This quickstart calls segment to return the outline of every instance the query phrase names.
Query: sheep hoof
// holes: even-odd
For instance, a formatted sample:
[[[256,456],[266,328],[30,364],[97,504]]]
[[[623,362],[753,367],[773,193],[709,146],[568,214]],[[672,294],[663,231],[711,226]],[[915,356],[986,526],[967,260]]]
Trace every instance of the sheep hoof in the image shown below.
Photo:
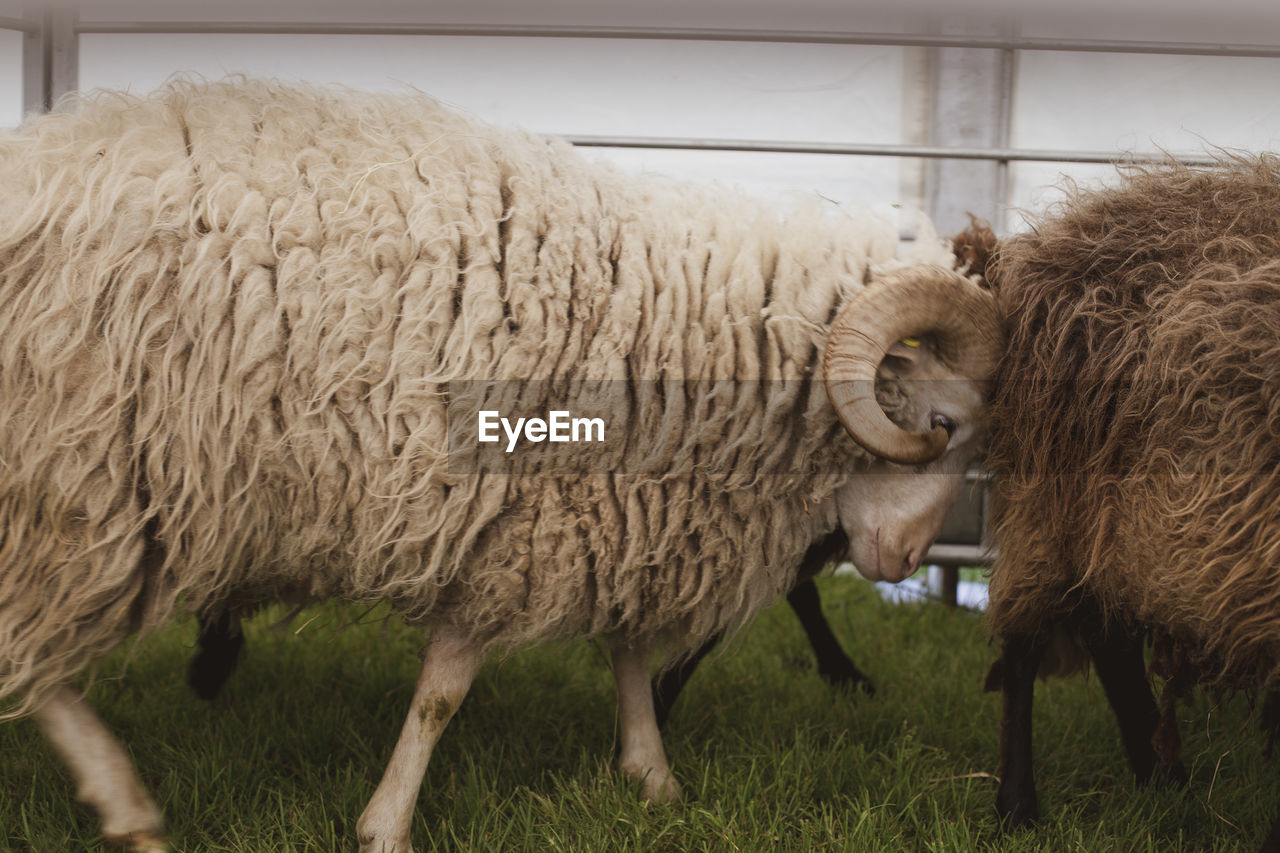
[[[669,804],[679,802],[682,797],[681,787],[674,777],[668,774],[663,777],[651,773],[646,776],[643,784],[642,795],[645,800],[659,804]]]
[[[119,847],[130,853],[170,853],[171,848],[163,836],[149,832],[136,832],[120,835],[106,835],[105,839],[108,844]]]
[[[876,691],[874,684],[867,676],[850,664],[848,667],[842,666],[834,666],[825,669],[819,668],[819,675],[832,687],[852,692],[862,692],[869,696],[873,696]]]
[[[1190,780],[1184,766],[1179,759],[1172,762],[1159,764],[1154,775],[1154,781],[1159,785],[1174,788],[1184,788],[1189,786]]]
[[[996,809],[999,822],[1003,829],[1009,831],[1018,830],[1028,827],[1035,822],[1038,817],[1038,806],[1035,797],[1018,799],[1011,803],[1006,803],[998,796]]]
[[[373,840],[360,842],[359,853],[414,853],[409,837],[396,840]]]

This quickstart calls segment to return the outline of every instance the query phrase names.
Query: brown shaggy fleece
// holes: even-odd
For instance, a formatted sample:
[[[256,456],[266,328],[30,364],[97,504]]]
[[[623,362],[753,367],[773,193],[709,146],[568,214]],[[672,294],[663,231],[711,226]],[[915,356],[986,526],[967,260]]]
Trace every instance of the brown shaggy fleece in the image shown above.
[[[686,649],[737,625],[788,589],[806,548],[837,525],[833,495],[869,457],[840,428],[821,383],[821,354],[833,317],[898,250],[893,226],[814,204],[785,211],[728,191],[639,178],[586,159],[562,142],[487,126],[420,95],[387,96],[236,81],[174,85],[148,98],[101,92],[0,137],[0,702],[16,715],[130,634],[163,625],[176,613],[287,598],[389,601],[410,620],[464,627],[479,641],[504,646],[561,636],[612,634]],[[609,461],[568,473],[481,467],[465,460],[451,423],[475,440],[476,413],[455,418],[460,399],[505,395],[512,414],[543,415],[563,403],[568,383],[601,382],[615,391]],[[950,266],[954,257],[938,242],[937,261]]]
[[[994,380],[989,464],[998,475],[997,559],[991,579],[991,625],[1002,636],[1040,633],[1062,610],[1073,587],[1093,595],[1108,612],[1154,628],[1171,638],[1207,680],[1242,686],[1280,686],[1280,158],[1230,158],[1209,169],[1173,165],[1126,169],[1117,188],[1072,194],[1060,207],[999,249],[992,278],[1008,334],[1008,349]]]

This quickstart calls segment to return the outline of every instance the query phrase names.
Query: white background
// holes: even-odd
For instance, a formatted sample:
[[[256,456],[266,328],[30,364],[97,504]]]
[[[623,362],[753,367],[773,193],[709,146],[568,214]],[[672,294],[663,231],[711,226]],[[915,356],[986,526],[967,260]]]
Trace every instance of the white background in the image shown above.
[[[926,62],[922,48],[639,40],[481,37],[132,34],[80,36],[79,85],[150,91],[174,74],[246,73],[372,89],[418,88],[489,120],[553,133],[870,143],[926,143]],[[1211,147],[1280,150],[1280,59],[1024,51],[1016,55],[1011,137],[1013,147],[1114,152],[1144,151],[1201,152]],[[395,22],[729,28],[922,33],[934,11],[923,5],[874,6],[813,0],[696,0],[623,3],[604,0],[451,0],[429,3],[388,0],[189,3],[107,1],[82,4],[82,21],[180,20]],[[920,203],[920,161],[886,157],[607,150],[593,152],[642,169],[739,185],[760,194],[817,193],[847,206],[869,206],[886,213],[914,210]],[[1280,3],[1152,3],[1073,3],[1068,14],[1057,5],[1017,4],[1020,32],[1029,36],[1280,44]],[[1008,207],[1038,209],[1054,196],[1050,188],[1064,172],[1086,180],[1105,179],[1110,167],[1030,163],[1012,165]],[[21,34],[0,30],[0,125],[15,125],[21,118]],[[940,8],[946,32],[987,31],[1008,24],[1010,9],[954,2]],[[0,0],[0,15],[21,16],[22,2]]]

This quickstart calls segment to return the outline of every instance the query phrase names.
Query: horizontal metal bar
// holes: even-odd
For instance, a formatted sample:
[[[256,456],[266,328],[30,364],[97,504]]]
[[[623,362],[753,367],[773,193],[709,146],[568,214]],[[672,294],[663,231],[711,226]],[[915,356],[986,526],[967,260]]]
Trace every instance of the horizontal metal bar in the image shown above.
[[[1211,156],[1194,154],[1115,152],[936,146],[892,144],[833,143],[690,138],[572,135],[564,137],[576,146],[589,147],[731,151],[774,153],[851,155],[976,160],[1093,163],[1103,164],[1122,163],[1156,163],[1174,160],[1190,165],[1209,165],[1217,161]]]
[[[992,564],[995,560],[997,553],[994,549],[988,547],[976,545],[935,542],[926,553],[921,562],[922,564],[978,566]]]
[[[14,30],[26,33],[37,33],[39,28],[37,22],[20,18],[0,16],[0,30]]]
[[[973,44],[972,47],[1033,51],[1048,51],[1215,56],[1266,58],[1280,57],[1280,46],[1264,44],[1240,44],[1221,42],[1186,42],[1166,41],[1063,39],[1036,37],[989,38],[985,44]]]
[[[1238,57],[1280,57],[1280,45],[1207,42],[1143,41],[902,33],[879,33],[738,29],[443,24],[330,22],[324,23],[261,21],[80,21],[80,34],[169,34],[408,35],[679,40],[942,47],[1058,51],[1233,56]]]

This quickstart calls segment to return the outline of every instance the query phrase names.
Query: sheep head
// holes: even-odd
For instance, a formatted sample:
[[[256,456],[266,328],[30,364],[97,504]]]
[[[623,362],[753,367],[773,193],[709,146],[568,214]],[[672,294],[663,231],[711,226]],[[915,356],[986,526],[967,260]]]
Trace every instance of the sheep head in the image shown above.
[[[849,536],[854,564],[867,579],[899,582],[914,573],[964,484],[965,471],[985,445],[986,380],[992,375],[1003,344],[992,294],[953,270],[933,266],[902,269],[874,282],[847,305],[831,329],[825,353],[826,390],[840,420],[855,440],[877,457],[835,495],[841,524]]]

